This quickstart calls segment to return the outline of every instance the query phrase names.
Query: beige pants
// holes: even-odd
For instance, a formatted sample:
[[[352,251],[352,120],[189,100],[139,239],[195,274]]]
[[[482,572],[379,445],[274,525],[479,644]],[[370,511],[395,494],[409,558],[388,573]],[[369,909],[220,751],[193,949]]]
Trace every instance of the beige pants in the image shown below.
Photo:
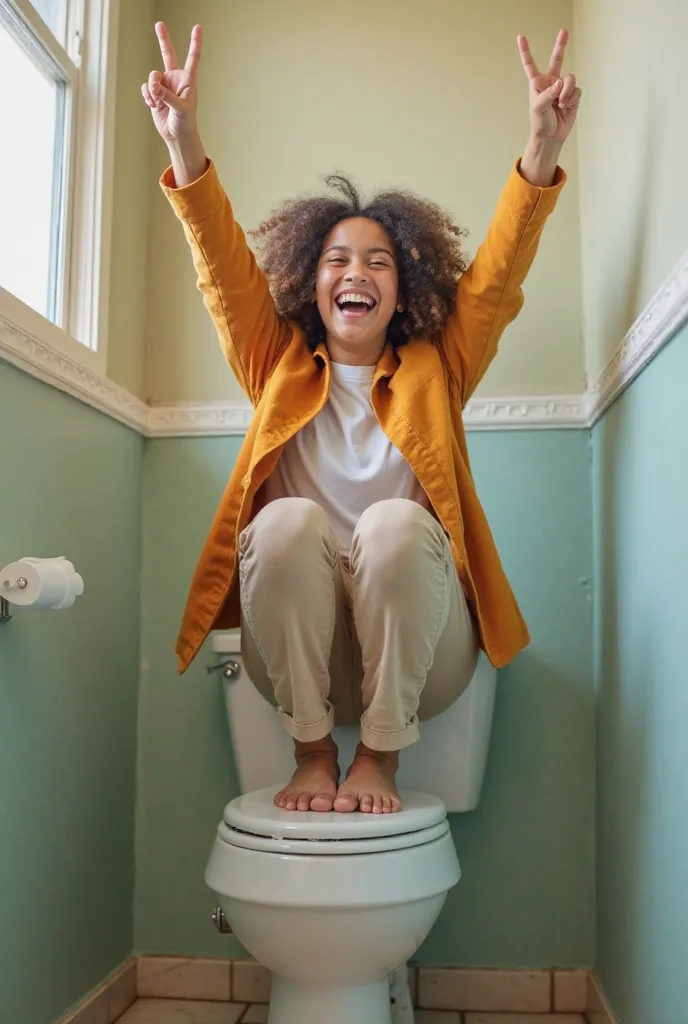
[[[240,586],[242,613],[242,651],[247,672],[262,695],[277,707],[285,728],[297,741],[317,741],[329,734],[334,724],[360,723],[362,740],[371,750],[394,751],[414,743],[419,737],[419,720],[440,714],[457,699],[473,677],[478,653],[477,635],[451,555],[449,543],[439,523],[420,505],[405,499],[385,500],[370,507],[358,521],[348,562],[341,557],[330,522],[321,507],[308,499],[286,498],[267,504],[240,536]]]

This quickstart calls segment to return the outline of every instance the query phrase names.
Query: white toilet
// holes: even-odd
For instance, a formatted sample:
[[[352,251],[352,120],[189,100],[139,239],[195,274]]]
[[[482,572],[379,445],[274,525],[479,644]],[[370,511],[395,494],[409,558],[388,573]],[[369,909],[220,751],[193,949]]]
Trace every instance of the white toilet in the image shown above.
[[[246,949],[274,973],[268,1024],[391,1024],[390,974],[405,963],[421,945],[438,916],[450,888],[459,881],[460,870],[446,811],[470,811],[478,804],[482,784],[493,715],[496,672],[481,654],[472,682],[452,708],[421,726],[421,741],[402,752],[398,780],[404,810],[386,815],[288,812],[274,807],[273,796],[293,774],[293,745],[273,709],[254,688],[241,664],[239,633],[215,633],[213,651],[224,656],[224,686],[234,753],[242,794],[226,806],[204,875],[228,924]],[[340,726],[333,733],[347,767],[358,741],[358,728]]]

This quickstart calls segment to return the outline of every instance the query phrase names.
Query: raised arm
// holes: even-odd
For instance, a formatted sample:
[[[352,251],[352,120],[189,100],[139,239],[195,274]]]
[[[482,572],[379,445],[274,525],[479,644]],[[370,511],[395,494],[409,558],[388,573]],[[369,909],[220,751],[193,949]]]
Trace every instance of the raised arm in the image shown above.
[[[289,336],[289,327],[278,315],[265,278],[247,244],[244,233],[234,218],[231,206],[218,178],[214,165],[207,157],[198,132],[196,116],[198,68],[201,54],[202,31],[199,25],[193,28],[189,52],[184,67],[180,69],[174,48],[165,25],[160,21],[155,25],[165,68],[164,72],[153,71],[142,88],[143,97],[150,109],[156,128],[168,147],[171,165],[161,178],[161,185],[183,225],[198,276],[198,286],[215,325],[223,351],[240,384],[255,406]]]
[[[581,96],[573,75],[560,76],[568,33],[563,29],[558,35],[547,73],[541,76],[534,62],[526,38],[519,35],[518,43],[522,63],[529,82],[530,116],[531,133],[522,158],[513,170],[503,191],[485,241],[480,247],[471,265],[458,283],[456,309],[445,327],[444,348],[455,378],[460,382],[462,402],[467,402],[495,356],[503,330],[517,315],[523,304],[522,286],[534,259],[544,225],[555,205],[566,178],[558,163],[562,146],[574,124]]]

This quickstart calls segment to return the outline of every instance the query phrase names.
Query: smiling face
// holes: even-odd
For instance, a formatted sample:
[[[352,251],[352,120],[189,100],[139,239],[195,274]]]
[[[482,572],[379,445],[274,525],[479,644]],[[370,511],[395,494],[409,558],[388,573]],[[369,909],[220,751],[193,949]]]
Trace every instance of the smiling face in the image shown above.
[[[319,312],[326,329],[328,350],[333,361],[352,365],[375,365],[384,347],[388,326],[397,306],[399,280],[394,246],[387,232],[376,222],[363,217],[353,217],[338,223],[325,239],[316,275],[316,299]]]

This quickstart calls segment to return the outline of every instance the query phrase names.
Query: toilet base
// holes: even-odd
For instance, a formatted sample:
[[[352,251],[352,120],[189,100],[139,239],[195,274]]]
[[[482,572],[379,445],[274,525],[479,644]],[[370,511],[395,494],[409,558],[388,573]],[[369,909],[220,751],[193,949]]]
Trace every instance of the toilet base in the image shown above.
[[[273,975],[271,997],[267,1024],[353,1024],[392,1024],[388,978],[355,986],[311,987]]]

